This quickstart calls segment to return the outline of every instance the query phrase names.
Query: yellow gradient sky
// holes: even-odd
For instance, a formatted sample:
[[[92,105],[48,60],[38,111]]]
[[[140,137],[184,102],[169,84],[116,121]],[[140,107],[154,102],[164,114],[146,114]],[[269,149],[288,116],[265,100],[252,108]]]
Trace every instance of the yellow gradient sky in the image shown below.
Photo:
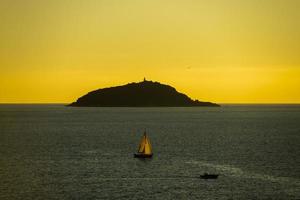
[[[0,103],[64,103],[74,101],[78,97],[94,89],[128,83],[141,81],[143,77],[171,85],[195,99],[224,103],[300,103],[300,0],[144,0],[0,0]]]

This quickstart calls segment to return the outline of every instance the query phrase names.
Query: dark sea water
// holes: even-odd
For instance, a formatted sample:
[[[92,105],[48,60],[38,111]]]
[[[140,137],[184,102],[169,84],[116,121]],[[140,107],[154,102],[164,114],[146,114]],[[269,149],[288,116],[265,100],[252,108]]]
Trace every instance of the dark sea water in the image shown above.
[[[220,108],[74,108],[61,105],[0,105],[0,200],[19,199],[26,200],[43,199],[239,199],[300,199],[300,105],[225,105]],[[144,129],[148,132],[154,151],[153,160],[141,160],[133,158]],[[205,172],[221,174],[217,180],[205,180],[197,178]]]

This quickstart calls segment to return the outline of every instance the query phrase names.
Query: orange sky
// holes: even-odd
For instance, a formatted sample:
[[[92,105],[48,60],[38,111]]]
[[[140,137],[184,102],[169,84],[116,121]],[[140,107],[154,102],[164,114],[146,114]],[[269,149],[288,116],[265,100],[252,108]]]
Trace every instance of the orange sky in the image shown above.
[[[0,0],[0,103],[65,103],[74,101],[78,97],[94,89],[140,81],[145,78],[171,85],[195,99],[220,103],[300,103],[300,20],[300,1],[290,0],[254,0],[250,1],[230,0],[213,0],[209,1],[199,0],[90,0],[82,1],[50,0],[46,1],[34,0]]]

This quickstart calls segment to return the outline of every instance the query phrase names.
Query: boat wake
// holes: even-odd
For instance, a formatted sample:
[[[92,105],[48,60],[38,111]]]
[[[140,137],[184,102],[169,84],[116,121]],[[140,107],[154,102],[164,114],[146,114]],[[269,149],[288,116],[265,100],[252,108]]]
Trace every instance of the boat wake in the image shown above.
[[[268,181],[280,183],[287,182],[292,182],[299,185],[300,187],[300,182],[298,179],[287,177],[277,177],[269,175],[264,175],[256,173],[245,171],[240,168],[235,167],[230,165],[221,165],[215,164],[199,161],[188,161],[187,164],[191,164],[198,165],[202,167],[207,167],[219,172],[224,175],[236,177],[250,178],[263,180],[264,181]]]
[[[295,178],[285,177],[279,177],[263,174],[256,173],[243,170],[240,168],[229,165],[221,165],[200,161],[187,161],[186,164],[196,165],[202,168],[208,168],[212,170],[216,171],[224,176],[229,176],[238,178],[253,179],[257,179],[263,181],[267,181],[275,183],[282,184],[286,186],[288,185],[291,189],[286,191],[287,193],[300,194],[300,180]]]
[[[123,180],[125,181],[130,180],[128,181],[133,180],[174,180],[191,179],[197,179],[198,181],[199,177],[193,177],[181,176],[177,176],[175,177],[108,177],[98,178],[99,180],[108,181]]]

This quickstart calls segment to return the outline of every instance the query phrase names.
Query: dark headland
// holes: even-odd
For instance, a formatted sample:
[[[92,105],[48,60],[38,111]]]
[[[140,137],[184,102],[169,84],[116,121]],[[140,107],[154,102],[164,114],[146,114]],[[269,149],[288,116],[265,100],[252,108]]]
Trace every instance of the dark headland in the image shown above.
[[[75,102],[69,104],[69,106],[88,107],[185,107],[208,106],[216,107],[220,105],[214,103],[208,102],[202,102],[197,100],[193,100],[186,95],[178,92],[173,87],[157,82],[148,81],[144,80],[144,81],[137,83],[131,83],[121,86],[99,89],[91,92],[81,97]]]

